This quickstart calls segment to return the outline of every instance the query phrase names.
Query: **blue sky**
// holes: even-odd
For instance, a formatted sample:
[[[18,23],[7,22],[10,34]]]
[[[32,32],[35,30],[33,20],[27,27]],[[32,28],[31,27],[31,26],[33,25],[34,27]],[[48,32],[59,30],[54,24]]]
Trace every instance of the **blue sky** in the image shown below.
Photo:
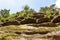
[[[41,8],[39,7],[49,6],[53,4],[53,3],[57,3],[58,5],[60,2],[58,3],[57,2],[57,0],[0,0],[0,10],[3,9],[10,9],[10,12],[13,13],[18,12],[16,11],[21,11],[25,5],[31,6],[29,7],[32,8],[36,10],[37,11]]]

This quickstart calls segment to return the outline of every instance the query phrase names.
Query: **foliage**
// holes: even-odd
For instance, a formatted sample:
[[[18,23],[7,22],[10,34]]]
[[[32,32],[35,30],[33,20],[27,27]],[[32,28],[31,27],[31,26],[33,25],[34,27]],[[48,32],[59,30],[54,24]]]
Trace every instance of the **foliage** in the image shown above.
[[[29,7],[28,5],[25,6],[22,11],[19,12],[16,12],[15,14],[10,14],[10,10],[5,9],[0,11],[0,24],[3,24],[7,22],[12,22],[15,21],[18,22],[20,24],[21,22],[24,22],[26,19],[34,19],[31,21],[36,20],[36,22],[33,23],[39,23],[39,22],[42,22],[43,23],[43,22],[46,22],[47,20],[50,20],[50,21],[47,22],[52,22],[51,20],[56,16],[58,16],[60,12],[60,9],[59,8],[55,8],[55,4],[54,4],[48,7],[41,7],[41,8],[39,12],[36,12],[35,10]],[[26,20],[29,21],[29,20]],[[46,21],[45,21],[46,20]]]

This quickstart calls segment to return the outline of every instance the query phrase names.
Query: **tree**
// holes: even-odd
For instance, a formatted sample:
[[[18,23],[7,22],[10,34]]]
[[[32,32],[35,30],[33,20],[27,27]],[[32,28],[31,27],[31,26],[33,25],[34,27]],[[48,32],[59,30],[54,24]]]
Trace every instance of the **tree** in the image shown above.
[[[0,15],[1,15],[5,18],[9,17],[10,13],[9,12],[10,10],[5,9],[0,11]]]
[[[59,14],[56,8],[55,9],[55,4],[54,4],[49,7],[41,7],[40,12],[40,13],[43,12],[45,16],[45,17],[50,18],[51,16],[55,17],[54,16]]]
[[[21,10],[20,15],[23,15],[25,17],[23,18],[28,18],[32,16],[35,11],[31,8],[30,9],[28,5],[26,5],[22,11]]]

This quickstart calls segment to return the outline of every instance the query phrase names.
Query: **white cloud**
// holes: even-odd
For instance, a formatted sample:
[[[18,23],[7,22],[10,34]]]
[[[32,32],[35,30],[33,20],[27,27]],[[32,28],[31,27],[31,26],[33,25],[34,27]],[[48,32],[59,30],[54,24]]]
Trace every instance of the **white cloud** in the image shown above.
[[[55,4],[56,4],[56,7],[60,8],[60,0],[57,0]]]

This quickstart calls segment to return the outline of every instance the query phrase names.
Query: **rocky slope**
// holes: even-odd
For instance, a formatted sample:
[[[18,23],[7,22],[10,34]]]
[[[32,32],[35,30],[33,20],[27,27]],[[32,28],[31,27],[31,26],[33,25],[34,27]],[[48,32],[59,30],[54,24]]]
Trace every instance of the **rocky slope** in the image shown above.
[[[59,33],[60,35],[60,26],[56,27],[36,27],[24,25],[18,25],[20,26],[15,25],[12,25],[8,26],[0,27],[0,39],[3,40],[54,40],[54,39],[58,40],[60,36]]]

